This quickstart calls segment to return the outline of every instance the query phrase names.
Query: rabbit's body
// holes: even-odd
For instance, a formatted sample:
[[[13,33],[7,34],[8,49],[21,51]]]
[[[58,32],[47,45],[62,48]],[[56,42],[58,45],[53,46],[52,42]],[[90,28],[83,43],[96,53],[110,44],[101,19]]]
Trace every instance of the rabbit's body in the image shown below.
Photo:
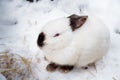
[[[70,25],[69,18],[62,18],[49,23],[46,26],[43,30],[44,33],[46,37],[46,40],[44,42],[47,44],[41,48],[43,49],[43,50],[48,61],[53,62],[60,65],[75,65],[79,67],[85,66],[96,61],[97,60],[103,57],[107,52],[109,45],[110,40],[109,37],[109,30],[107,28],[100,20],[93,16],[88,16],[88,18],[84,24],[79,28],[74,31],[74,28],[72,31],[70,27],[69,27]],[[56,33],[60,33],[62,32],[61,36],[55,37],[56,38],[49,37],[47,36],[51,36]],[[48,31],[50,30],[48,26],[51,26],[51,30],[52,28],[55,30]]]
[[[90,16],[86,22],[81,28],[82,29],[77,32],[76,33],[76,40],[77,44],[75,46],[77,49],[77,53],[79,54],[79,58],[77,63],[75,63],[79,66],[85,66],[96,61],[97,60],[101,58],[107,53],[109,46],[110,39],[109,36],[109,31],[105,25],[100,21],[94,17],[92,15],[92,17]]]

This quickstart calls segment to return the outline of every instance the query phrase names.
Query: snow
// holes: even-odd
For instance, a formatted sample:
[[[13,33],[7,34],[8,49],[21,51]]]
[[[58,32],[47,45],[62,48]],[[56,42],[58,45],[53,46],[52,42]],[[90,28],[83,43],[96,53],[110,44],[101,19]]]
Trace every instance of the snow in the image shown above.
[[[32,70],[32,74],[34,75],[27,76],[28,72],[26,70],[25,64],[19,63],[19,61],[16,61],[19,67],[18,71],[23,69],[23,73],[26,73],[27,80],[120,80],[120,57],[119,59],[120,53],[120,22],[119,24],[120,18],[120,10],[119,12],[120,5],[120,1],[118,0],[73,0],[52,0],[54,1],[46,0],[40,0],[37,2],[31,3],[27,1],[23,0],[1,0],[0,3],[0,55],[3,53],[7,53],[7,54],[10,58],[14,58],[10,56],[11,54],[16,55],[15,57],[16,59],[22,57],[28,60],[28,61],[31,60],[30,67]],[[105,24],[109,27],[111,35],[111,41],[110,48],[107,54],[102,59],[97,62],[96,63],[96,70],[94,67],[90,67],[90,68],[86,70],[77,68],[68,73],[62,73],[58,71],[52,73],[48,72],[47,72],[45,68],[48,63],[42,58],[44,57],[42,52],[38,47],[36,43],[36,41],[42,27],[48,22],[57,18],[70,15],[73,14],[80,14],[78,15],[86,14],[90,14],[88,13],[92,13],[94,14],[103,20]],[[1,73],[2,68],[0,68],[0,80],[6,80],[4,75]],[[21,76],[18,73],[16,74],[20,76],[18,76],[14,77],[14,80],[22,80]],[[12,77],[16,73],[12,71]],[[13,67],[16,65],[10,65]]]

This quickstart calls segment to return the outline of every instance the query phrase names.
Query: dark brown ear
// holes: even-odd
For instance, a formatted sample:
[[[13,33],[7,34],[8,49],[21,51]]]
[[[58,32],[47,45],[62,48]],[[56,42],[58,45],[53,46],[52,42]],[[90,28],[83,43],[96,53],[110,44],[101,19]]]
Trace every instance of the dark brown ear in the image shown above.
[[[74,31],[82,26],[86,21],[88,17],[89,16],[79,16],[74,14],[68,17],[69,19],[70,17],[70,24],[72,31]]]

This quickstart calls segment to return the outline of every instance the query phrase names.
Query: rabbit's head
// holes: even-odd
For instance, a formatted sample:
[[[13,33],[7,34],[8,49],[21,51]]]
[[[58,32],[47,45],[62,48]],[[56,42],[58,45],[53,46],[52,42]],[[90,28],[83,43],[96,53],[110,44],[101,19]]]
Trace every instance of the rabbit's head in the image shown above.
[[[45,25],[42,30],[38,37],[37,43],[40,48],[43,49],[47,49],[54,50],[63,49],[70,45],[70,44],[72,40],[73,38],[74,40],[74,32],[81,27],[82,27],[82,26],[85,22],[87,18],[87,16],[79,16],[74,14],[72,15],[71,16],[58,19],[52,21]]]

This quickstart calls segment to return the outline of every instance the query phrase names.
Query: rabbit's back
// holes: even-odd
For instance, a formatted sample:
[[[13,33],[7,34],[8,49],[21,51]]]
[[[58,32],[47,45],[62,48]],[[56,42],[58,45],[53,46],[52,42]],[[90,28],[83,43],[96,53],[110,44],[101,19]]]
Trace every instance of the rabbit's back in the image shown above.
[[[74,41],[75,43],[76,41],[76,46],[74,46],[78,49],[76,49],[77,55],[79,52],[79,58],[77,64],[79,66],[85,66],[89,64],[90,63],[92,63],[101,58],[106,54],[104,53],[107,53],[109,47],[110,37],[109,31],[105,24],[95,17],[93,16],[89,16],[88,19],[84,25],[77,31],[76,31],[75,35],[76,34]]]

